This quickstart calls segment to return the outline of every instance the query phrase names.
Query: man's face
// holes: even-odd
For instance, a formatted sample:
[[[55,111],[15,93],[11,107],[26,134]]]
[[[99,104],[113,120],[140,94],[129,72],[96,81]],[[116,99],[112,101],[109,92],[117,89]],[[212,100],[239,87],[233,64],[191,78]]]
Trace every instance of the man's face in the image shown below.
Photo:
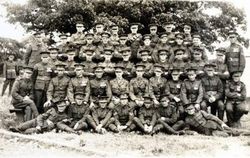
[[[36,34],[35,37],[38,42],[42,42],[42,35],[40,34]]]
[[[75,69],[76,75],[77,77],[81,77],[83,73],[83,69],[81,68],[77,68]]]
[[[10,60],[8,61],[13,61],[14,60],[14,56],[13,55],[9,55],[8,59]]]
[[[195,113],[195,108],[193,107],[194,108],[186,109],[187,114],[190,115],[194,115]]]
[[[233,75],[232,77],[234,82],[239,82],[241,77],[239,76],[235,76]]]
[[[126,38],[122,38],[120,39],[119,40],[121,45],[125,45],[127,41],[127,39]]]
[[[118,26],[115,26],[114,28],[113,26],[111,30],[112,34],[118,34],[119,28]]]
[[[190,34],[191,32],[191,28],[186,26],[185,25],[183,30],[185,34]]]
[[[155,35],[157,34],[157,26],[151,26],[150,29],[150,34]]]
[[[98,68],[98,69],[95,70],[95,73],[96,77],[100,79],[101,77],[102,79],[103,74],[103,70]]]
[[[86,59],[87,61],[91,61],[93,56],[93,53],[91,52],[86,52]]]
[[[200,45],[201,41],[200,38],[193,38],[193,45],[197,46]]]
[[[177,51],[177,55],[176,53],[175,57],[177,60],[182,60],[183,58],[183,53],[178,53]]]
[[[167,54],[159,54],[159,57],[160,61],[165,61],[167,58],[168,57]]]
[[[82,105],[83,101],[84,102],[83,98],[75,98],[75,101],[77,105]]]
[[[99,106],[103,109],[106,108],[107,102],[99,102]]]
[[[176,42],[178,45],[182,45],[183,43],[183,39],[181,38],[176,38]]]
[[[50,56],[45,55],[47,56],[43,56],[42,54],[41,59],[42,63],[48,64],[46,63],[48,63],[50,58],[48,57]]]
[[[142,77],[144,73],[144,70],[142,69],[138,69],[136,70],[136,74],[138,77]]]
[[[118,67],[115,71],[116,77],[121,78],[122,78],[123,72],[123,70],[119,68]]]
[[[58,67],[57,70],[57,76],[62,77],[64,74],[65,69],[60,67]]]
[[[98,33],[102,33],[104,29],[104,25],[100,24],[96,25],[96,32]]]
[[[134,34],[138,32],[138,25],[134,25],[130,27],[131,33],[135,33]]]
[[[61,43],[66,43],[67,41],[67,37],[65,36],[61,36],[60,39]]]
[[[112,54],[108,51],[109,52],[105,53],[105,59],[106,61],[110,61],[112,57]]]
[[[161,105],[164,107],[168,107],[169,103],[167,98],[164,98],[164,100],[161,100]]]
[[[232,43],[236,43],[237,39],[235,35],[231,35],[230,37],[229,35],[229,41]]]
[[[196,75],[195,70],[191,70],[188,74],[188,77],[190,81],[194,81],[196,79]]]
[[[102,40],[103,44],[107,44],[109,40],[108,36],[104,35],[106,36],[102,36]]]
[[[179,72],[178,74],[171,74],[173,81],[178,81],[180,76]]]
[[[93,39],[92,35],[91,37],[87,37],[87,38],[86,42],[87,40],[87,44],[92,44],[93,40]]]
[[[64,112],[67,106],[66,107],[65,102],[62,102],[58,104],[57,107],[58,111],[60,112]]]
[[[83,32],[84,28],[85,29],[83,25],[84,24],[77,24],[76,27],[77,32]]]
[[[224,62],[224,55],[217,55],[217,57],[216,55],[217,61]]]
[[[56,59],[58,54],[57,50],[52,50],[50,53],[50,55],[51,59],[55,60]]]
[[[170,33],[171,31],[172,33],[172,24],[168,24],[164,26],[165,31]]]
[[[149,39],[145,39],[144,41],[144,45],[147,46],[149,46],[151,42],[151,40]]]
[[[198,61],[202,59],[202,53],[198,52],[196,53],[195,51],[193,56],[195,61],[196,60]]]
[[[208,69],[207,68],[206,73],[209,77],[213,77],[214,75],[215,70],[213,69]]]
[[[161,76],[163,72],[161,68],[155,68],[155,72],[154,70],[155,76],[160,77]]]
[[[125,61],[129,61],[131,53],[130,50],[128,54],[128,52],[124,52],[122,56],[123,56],[123,60]]]
[[[150,102],[145,102],[144,104],[147,109],[150,108],[152,103]]]
[[[67,54],[68,58],[68,61],[73,61],[74,60],[75,52],[71,52]]]
[[[163,36],[165,37],[161,37],[160,39],[162,43],[167,43],[168,39],[167,36]]]
[[[148,62],[148,55],[142,55],[141,57],[142,61],[146,62],[147,60]]]

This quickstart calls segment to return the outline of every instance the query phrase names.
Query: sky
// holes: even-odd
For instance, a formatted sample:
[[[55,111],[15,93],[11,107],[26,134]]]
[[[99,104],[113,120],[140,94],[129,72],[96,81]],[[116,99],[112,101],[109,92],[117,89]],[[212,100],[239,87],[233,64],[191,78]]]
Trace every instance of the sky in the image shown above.
[[[13,3],[19,4],[23,4],[27,3],[28,0],[0,0],[0,33],[0,37],[5,37],[15,39],[19,41],[20,41],[26,37],[28,35],[24,32],[26,31],[19,25],[21,24],[11,24],[7,22],[6,13],[7,15],[6,10],[1,4],[2,3],[7,1]],[[236,7],[238,7],[247,11],[250,10],[250,0],[249,2],[246,0],[226,0],[234,3]],[[244,35],[250,37],[250,12],[246,12],[247,14],[248,27],[248,31],[243,33]],[[212,9],[212,10],[209,11],[211,15],[212,14],[216,14],[217,11]]]

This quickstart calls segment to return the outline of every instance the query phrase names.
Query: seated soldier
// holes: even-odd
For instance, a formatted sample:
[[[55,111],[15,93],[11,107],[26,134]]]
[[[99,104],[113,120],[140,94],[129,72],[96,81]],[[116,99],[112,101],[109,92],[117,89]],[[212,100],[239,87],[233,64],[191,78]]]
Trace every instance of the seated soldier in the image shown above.
[[[141,62],[138,63],[141,64],[145,66],[144,70],[144,74],[143,76],[148,79],[153,76],[153,64],[150,60],[149,62],[149,52],[151,52],[147,49],[143,49],[145,50],[140,50],[139,53],[141,56]]]
[[[32,113],[34,117],[37,117],[39,114],[36,106],[33,100],[34,99],[33,90],[33,82],[31,79],[33,68],[28,66],[24,66],[26,67],[23,67],[23,73],[22,77],[17,78],[15,82],[14,83],[12,91],[12,100],[11,102],[15,108],[25,109],[24,110],[25,114],[24,117],[24,121],[27,121],[32,119]]]
[[[179,114],[175,105],[170,103],[168,98],[166,94],[165,96],[162,97],[160,101],[160,105],[157,109],[157,121],[156,125],[153,130],[153,133],[156,133],[160,131],[163,131],[169,134],[181,134],[181,133],[177,131],[184,127],[184,121],[180,120],[179,122],[178,120]]]
[[[108,97],[103,96],[105,97],[100,97],[98,102],[99,104],[99,105],[93,108],[91,108],[90,113],[86,118],[89,125],[96,133],[100,133],[101,134],[106,133],[106,131],[109,127],[109,123],[110,119],[112,116],[112,109],[111,111],[109,107],[108,109]]]
[[[205,75],[201,80],[203,86],[204,92],[203,100],[201,104],[201,109],[205,111],[207,111],[207,109],[210,105],[211,111],[211,113],[216,116],[217,111],[219,119],[223,120],[224,114],[224,109],[225,107],[222,99],[223,91],[223,85],[219,77],[214,75],[216,65],[211,63],[206,63],[205,68]]]
[[[172,64],[173,67],[178,67],[182,73],[183,71],[184,73],[187,64],[186,63],[184,60],[183,56],[185,51],[185,49],[181,48],[177,48],[179,49],[176,49],[174,53],[175,55],[173,59]],[[183,76],[183,74],[180,75]]]
[[[185,126],[185,132],[188,132],[188,130],[192,130],[197,132],[201,134],[210,135],[224,136],[233,135],[239,135],[239,131],[236,131],[230,128],[221,120],[215,116],[204,111],[200,110],[196,110],[194,106],[197,103],[189,103],[188,105],[187,103],[185,110],[187,114],[187,116],[185,119],[186,128]]]
[[[242,126],[241,125],[240,120],[243,115],[248,113],[248,106],[245,102],[246,98],[246,87],[244,83],[240,81],[240,78],[242,74],[242,72],[235,71],[237,72],[232,72],[232,80],[231,80],[226,84],[225,93],[225,94],[227,98],[226,104],[226,108],[228,124],[230,127],[234,127],[238,128]]]
[[[85,95],[81,93],[75,93],[74,98],[75,102],[69,106],[68,112],[68,116],[73,119],[71,121],[69,126],[75,130],[76,131],[83,130],[87,130],[88,128],[88,126],[86,120],[87,115],[89,115],[89,109],[88,104],[85,103],[84,98]]]
[[[188,79],[184,80],[181,87],[181,99],[185,105],[186,104],[193,102],[197,103],[196,104],[195,107],[198,109],[200,109],[200,104],[203,98],[203,89],[202,84],[200,80],[196,79],[197,74],[196,73],[197,70],[196,67],[190,67],[187,69],[187,73]]]
[[[138,115],[138,117],[134,117],[134,119],[133,119],[135,124],[142,133],[147,134],[152,134],[154,126],[155,126],[156,122],[157,115],[156,114],[155,107],[153,105],[152,98],[148,95],[146,94],[144,97],[144,106],[140,107]]]
[[[133,124],[134,110],[134,106],[131,101],[130,103],[128,99],[128,94],[126,93],[120,95],[120,104],[113,109],[113,117],[111,118],[112,122],[109,126],[111,130],[112,131],[116,133],[122,131],[127,130],[125,131],[130,131],[134,129],[135,128],[135,124]]]
[[[26,134],[38,133],[47,132],[52,130],[61,122],[67,122],[69,118],[66,112],[65,111],[67,107],[66,101],[65,100],[62,100],[55,102],[56,108],[51,108],[46,112],[42,114],[41,114],[36,118],[29,121],[27,121],[21,124],[17,127],[10,127],[10,130],[14,132],[18,132]],[[63,130],[67,130],[67,128],[60,128],[60,123],[58,129]]]

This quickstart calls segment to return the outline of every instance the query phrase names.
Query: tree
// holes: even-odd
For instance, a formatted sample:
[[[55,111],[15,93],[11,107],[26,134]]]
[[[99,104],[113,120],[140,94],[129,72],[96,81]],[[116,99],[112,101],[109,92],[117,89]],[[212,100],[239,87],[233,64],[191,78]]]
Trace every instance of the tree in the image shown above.
[[[20,22],[22,26],[28,30],[26,31],[39,30],[43,30],[48,33],[56,31],[61,32],[66,32],[75,33],[75,25],[76,21],[80,20],[84,22],[87,29],[89,29],[94,26],[95,21],[104,21],[107,27],[114,23],[120,26],[122,32],[128,33],[129,29],[128,27],[130,22],[140,22],[145,26],[141,31],[141,33],[148,33],[147,27],[149,23],[154,22],[160,25],[167,20],[173,20],[176,24],[176,31],[180,31],[182,29],[182,25],[187,22],[193,25],[193,31],[196,32],[201,33],[204,43],[208,45],[216,41],[218,36],[226,38],[229,29],[235,28],[239,26],[242,30],[246,31],[246,23],[244,11],[237,8],[232,4],[228,2],[218,2],[210,1],[200,2],[151,0],[98,0],[94,1],[84,0],[29,0],[29,3],[25,5],[20,5],[6,4],[9,21],[13,23]],[[219,10],[222,13],[218,15],[208,15],[203,12],[211,7]],[[246,46],[248,46],[248,40],[240,36],[240,41]],[[159,31],[164,31],[161,27]]]

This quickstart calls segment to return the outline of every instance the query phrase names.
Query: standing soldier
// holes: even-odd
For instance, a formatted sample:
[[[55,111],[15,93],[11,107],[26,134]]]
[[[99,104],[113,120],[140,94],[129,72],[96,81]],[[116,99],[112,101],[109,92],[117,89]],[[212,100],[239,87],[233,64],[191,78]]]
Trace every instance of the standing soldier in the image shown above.
[[[183,39],[191,41],[192,39],[191,30],[192,32],[192,27],[190,23],[185,23],[183,26],[183,30],[185,38]]]
[[[92,33],[86,33],[85,37],[86,41],[86,44],[81,47],[80,50],[79,55],[82,56],[86,55],[86,50],[89,49],[94,49],[95,51],[96,47],[93,43],[94,38],[94,34]]]
[[[123,49],[128,48],[129,44],[128,43],[128,38],[127,34],[121,34],[119,37],[119,46],[116,48],[118,52],[121,52]]]
[[[229,77],[229,73],[227,64],[225,62],[225,54],[226,50],[223,48],[219,48],[217,49],[216,50],[216,55],[217,55],[216,59],[215,63],[216,61],[216,72],[217,76],[219,76],[225,86],[226,81]]]
[[[203,98],[203,89],[201,81],[197,79],[196,78],[197,75],[196,74],[197,68],[193,67],[189,67],[187,70],[187,73],[188,79],[184,80],[184,81],[181,87],[181,100],[183,101],[184,105],[191,103],[196,103],[195,106],[198,111],[200,108],[200,103],[202,102]]]
[[[83,76],[84,70],[83,71],[84,66],[83,64],[77,63],[74,65],[75,69],[76,76],[70,79],[70,80],[68,88],[68,98],[71,104],[75,104],[76,102],[74,98],[76,93],[80,93],[84,96],[83,101],[84,104],[88,104],[89,100],[90,92],[90,83],[88,78]]]
[[[201,79],[204,91],[204,95],[203,97],[204,99],[201,104],[201,110],[207,111],[207,107],[211,106],[211,113],[216,116],[216,113],[218,113],[218,115],[219,119],[223,120],[224,114],[224,107],[225,109],[224,103],[222,97],[224,88],[222,83],[219,77],[214,75],[216,65],[211,63],[207,63],[205,66],[205,76]]]
[[[34,79],[34,100],[36,105],[39,112],[39,113],[43,113],[44,111],[43,106],[44,104],[47,100],[47,92],[48,88],[52,75],[53,71],[51,66],[49,64],[50,59],[49,56],[50,53],[46,51],[44,51],[40,53],[41,57],[41,62],[37,63],[34,67],[34,71],[33,75]]]
[[[34,35],[33,41],[30,42],[30,44],[26,49],[26,51],[24,55],[24,63],[27,65],[33,66],[37,63],[40,62],[40,57],[39,53],[47,48],[46,44],[42,41],[42,37],[41,32],[36,32]]]
[[[230,46],[227,48],[226,53],[226,62],[228,66],[228,69],[230,74],[235,71],[241,71],[243,72],[245,68],[245,58],[243,50],[243,47],[238,44],[237,41],[238,33],[233,30],[229,32]]]
[[[226,85],[225,94],[227,98],[226,104],[226,108],[228,124],[230,127],[234,127],[238,128],[242,126],[241,125],[240,120],[243,115],[248,113],[248,106],[245,102],[246,98],[246,87],[244,83],[240,81],[240,77],[241,77],[242,73],[241,71],[237,71],[232,73],[232,80],[229,81]]]
[[[141,62],[138,62],[141,64],[145,66],[144,71],[144,77],[148,79],[151,77],[152,77],[153,73],[153,64],[150,60],[149,62],[149,54],[150,50],[146,49],[142,50],[141,49],[139,53],[141,57]]]
[[[68,43],[69,45],[68,40],[68,35],[66,34],[61,34],[59,35],[60,39],[60,43],[59,41],[57,48],[58,47],[60,53],[64,54],[66,51],[68,47]]]
[[[162,95],[166,93],[166,87],[167,79],[163,77],[162,78],[163,71],[163,67],[161,65],[157,64],[155,64],[154,67],[154,72],[155,76],[150,78],[149,83],[149,91],[150,95],[153,100],[155,106],[157,107],[159,104],[160,99],[162,96]]]
[[[115,24],[114,24],[110,26],[111,30],[109,31],[111,31],[111,35],[110,40],[111,44],[116,47],[119,45],[119,33],[118,35],[119,30],[119,26]]]
[[[124,94],[124,93],[128,94],[129,92],[129,82],[123,78],[123,69],[124,69],[123,65],[122,65],[118,63],[115,67],[115,74],[116,78],[110,81],[110,84],[112,93],[112,97],[113,105],[121,104],[120,103],[120,95]]]
[[[33,68],[29,66],[24,66],[23,69],[23,73],[22,77],[18,78],[14,83],[12,93],[12,100],[11,102],[15,108],[19,108],[24,109],[25,112],[24,121],[27,121],[32,119],[32,114],[33,114],[34,117],[37,117],[39,113],[38,112],[37,108],[33,100],[34,99],[33,90],[33,83],[31,79],[32,74],[33,72]],[[31,112],[32,110],[32,113]]]
[[[104,68],[99,62],[95,68],[94,67],[95,78],[91,80],[90,81],[90,93],[91,91],[90,100],[90,107],[93,107],[97,105],[100,97],[107,97],[106,101],[109,103],[111,99],[112,95],[112,94],[109,82],[105,79],[103,77],[104,72]]]
[[[15,55],[13,54],[8,54],[8,60],[4,62],[3,72],[3,76],[5,80],[4,81],[2,92],[2,96],[3,96],[8,85],[9,85],[9,97],[11,94],[12,88],[16,78],[17,78],[17,66],[14,60],[15,60]]]
[[[59,51],[58,53],[59,49],[55,47],[49,47],[48,51],[50,52],[50,60],[49,64],[52,68],[52,70],[55,70],[56,66],[55,66],[58,61],[57,56],[58,58]]]
[[[151,42],[153,47],[156,47],[154,46],[158,43],[159,39],[159,36],[157,34],[158,29],[158,25],[154,23],[152,23],[148,25],[151,38]]]
[[[146,50],[145,49],[149,50],[149,56],[148,57],[151,62],[152,60],[152,56],[153,48],[151,44],[151,35],[149,34],[145,34],[143,37],[143,45],[139,47],[139,49],[137,53],[137,58],[140,59],[141,59],[140,53],[138,53],[142,50]]]
[[[143,77],[145,66],[141,64],[137,64],[136,67],[136,78],[131,79],[130,84],[130,93],[129,91],[130,98],[133,102],[134,101],[137,107],[141,107],[143,104],[143,96],[147,93],[149,93],[149,81],[145,78]]]
[[[172,33],[174,26],[174,22],[170,21],[168,22],[163,23],[163,27],[165,31],[165,32],[167,35],[167,39],[170,40],[168,39],[173,39],[175,36],[173,32]]]
[[[71,37],[70,41],[76,44],[83,44],[81,45],[85,44],[85,35],[83,31],[85,30],[85,28],[83,22],[79,21],[77,21],[76,24],[76,33],[72,34]]]
[[[103,32],[105,28],[104,24],[101,22],[96,22],[95,25],[95,30],[94,39],[93,43],[96,45],[99,45],[101,42],[102,36],[101,35]]]
[[[47,108],[53,106],[55,102],[62,100],[63,100],[67,99],[68,95],[67,93],[68,89],[69,81],[70,83],[70,78],[65,75],[65,69],[66,65],[62,63],[58,63],[56,66],[56,70],[57,76],[53,78],[52,79],[49,84],[48,90],[47,93],[47,100],[45,104],[44,103],[44,108]]]

